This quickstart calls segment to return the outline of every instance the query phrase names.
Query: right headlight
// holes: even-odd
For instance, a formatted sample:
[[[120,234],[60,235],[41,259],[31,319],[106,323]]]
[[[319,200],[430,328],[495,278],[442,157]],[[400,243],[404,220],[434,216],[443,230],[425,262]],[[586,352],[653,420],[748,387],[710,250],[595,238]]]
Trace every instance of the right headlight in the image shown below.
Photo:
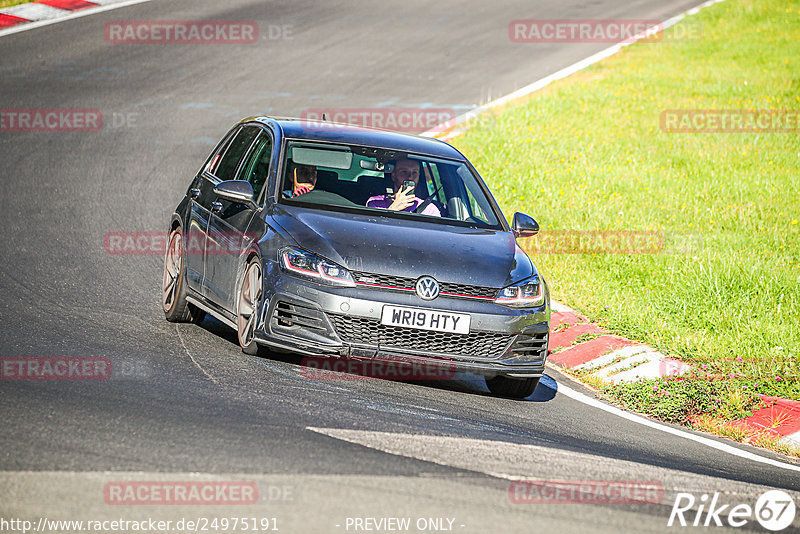
[[[502,289],[494,303],[506,306],[520,308],[533,307],[540,306],[544,301],[544,290],[543,283],[538,276],[537,276],[519,283]]]
[[[300,278],[310,279],[323,284],[348,287],[355,287],[354,279],[348,270],[318,255],[293,247],[288,247],[280,251],[280,263],[283,269]]]

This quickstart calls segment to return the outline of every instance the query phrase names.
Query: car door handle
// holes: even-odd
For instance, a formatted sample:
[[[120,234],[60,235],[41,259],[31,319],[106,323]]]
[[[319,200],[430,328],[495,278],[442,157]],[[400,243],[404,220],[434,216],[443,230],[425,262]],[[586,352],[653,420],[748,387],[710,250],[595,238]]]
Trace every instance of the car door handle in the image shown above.
[[[192,188],[191,190],[190,188],[190,196],[193,200],[197,200],[200,197],[201,193],[200,189],[196,188]]]
[[[219,213],[222,209],[223,207],[221,202],[216,201],[211,203],[211,212],[214,213]]]

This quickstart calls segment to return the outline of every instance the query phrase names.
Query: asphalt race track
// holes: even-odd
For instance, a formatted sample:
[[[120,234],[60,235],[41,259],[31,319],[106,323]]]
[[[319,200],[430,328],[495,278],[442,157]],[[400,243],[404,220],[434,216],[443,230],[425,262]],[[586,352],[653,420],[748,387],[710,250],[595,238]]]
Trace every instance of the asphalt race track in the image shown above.
[[[656,532],[699,529],[666,527],[677,492],[720,496],[722,503],[754,505],[759,494],[770,488],[787,489],[799,504],[800,471],[744,458],[616,416],[558,392],[565,387],[592,395],[552,370],[529,400],[517,401],[492,398],[478,377],[462,376],[455,382],[408,383],[379,380],[310,380],[302,375],[299,355],[246,356],[239,350],[234,332],[211,318],[198,325],[167,323],[159,305],[163,258],[160,254],[110,254],[103,246],[108,232],[166,232],[170,214],[215,142],[241,117],[258,114],[296,116],[311,108],[434,107],[462,111],[513,91],[609,46],[605,44],[517,44],[509,41],[507,24],[514,19],[666,19],[695,5],[696,1],[594,0],[463,2],[268,2],[252,0],[156,0],[0,37],[0,109],[97,109],[104,115],[103,128],[94,132],[0,132],[2,188],[0,202],[0,356],[86,356],[107,358],[117,372],[107,381],[0,381],[0,517],[35,519],[164,519],[240,516],[275,519],[281,532],[355,532],[371,524],[353,518],[411,517],[410,531],[432,531],[441,526],[459,532]],[[258,43],[221,45],[109,44],[104,38],[104,23],[119,20],[199,20],[257,20],[261,30]],[[103,490],[116,481],[244,481],[259,486],[257,502],[247,505],[124,506],[111,503]],[[513,480],[656,481],[665,491],[660,502],[626,504],[518,503],[508,491]],[[741,444],[734,447],[779,462],[782,458]],[[753,519],[741,530],[764,531]]]

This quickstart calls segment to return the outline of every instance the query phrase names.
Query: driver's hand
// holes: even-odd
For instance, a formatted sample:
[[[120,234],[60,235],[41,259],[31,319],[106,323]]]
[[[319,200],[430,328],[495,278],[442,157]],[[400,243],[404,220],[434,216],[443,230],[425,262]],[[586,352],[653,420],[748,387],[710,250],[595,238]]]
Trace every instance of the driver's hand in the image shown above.
[[[387,207],[389,210],[398,211],[402,211],[414,204],[416,198],[413,190],[405,190],[401,188],[395,195],[395,198],[391,205]]]
[[[299,186],[301,187],[296,188],[293,193],[293,197],[296,197],[302,195],[311,191],[311,187],[307,186]]]

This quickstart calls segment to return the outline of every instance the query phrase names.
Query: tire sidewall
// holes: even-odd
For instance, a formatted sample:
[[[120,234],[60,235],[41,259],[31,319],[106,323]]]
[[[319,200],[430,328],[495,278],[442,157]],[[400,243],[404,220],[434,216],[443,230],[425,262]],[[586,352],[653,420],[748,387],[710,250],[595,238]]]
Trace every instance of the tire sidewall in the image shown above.
[[[186,290],[184,285],[185,275],[184,269],[183,236],[180,228],[176,228],[169,235],[167,252],[165,253],[164,266],[165,273],[167,269],[167,261],[173,244],[173,240],[176,235],[180,235],[181,243],[179,254],[179,264],[178,271],[175,282],[174,296],[169,310],[164,308],[163,295],[163,281],[162,284],[162,308],[168,320],[181,320],[185,312],[186,302],[185,304]]]
[[[239,304],[245,283],[248,279],[248,274],[251,268],[254,264],[258,264],[258,268],[260,272],[261,283],[263,288],[263,267],[260,264],[260,259],[257,257],[252,257],[246,264],[237,294],[237,340],[243,352],[250,355],[257,355],[259,347],[255,339],[255,334],[247,345],[242,345],[241,336],[238,331],[239,317]],[[260,292],[261,295],[254,304],[254,309],[253,313],[258,321],[258,315],[260,308],[260,300],[263,295],[263,289]]]

